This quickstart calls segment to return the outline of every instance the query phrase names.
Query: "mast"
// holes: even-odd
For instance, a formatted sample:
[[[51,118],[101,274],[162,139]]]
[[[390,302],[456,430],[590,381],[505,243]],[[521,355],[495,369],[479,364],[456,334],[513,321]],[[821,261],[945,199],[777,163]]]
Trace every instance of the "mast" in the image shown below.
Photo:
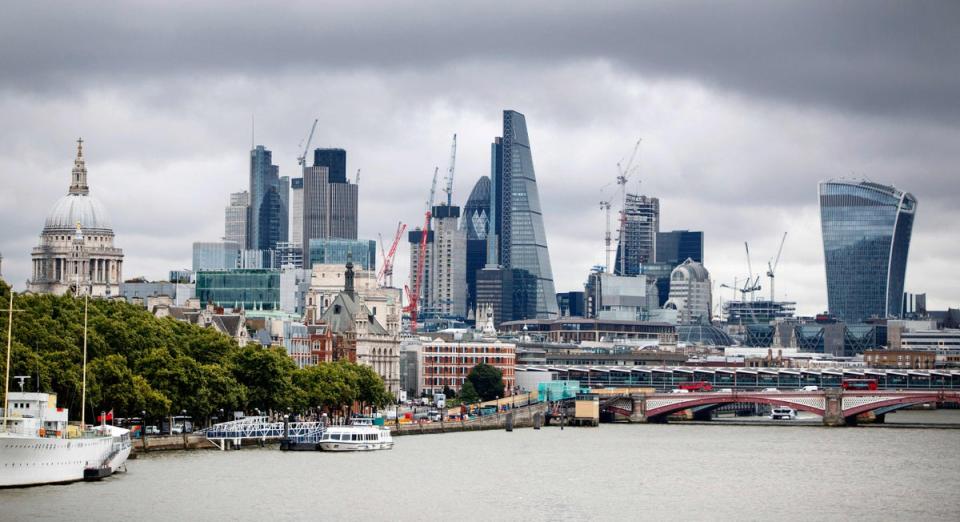
[[[85,430],[85,404],[86,382],[87,370],[86,372],[87,356],[87,329],[88,307],[88,295],[85,293],[84,306],[84,326],[83,349],[82,380],[82,390],[81,413],[81,430]]]
[[[10,290],[10,298],[8,310],[8,322],[7,343],[5,377],[4,408],[3,427],[3,431],[7,432],[7,418],[9,415],[9,379],[11,359],[12,339],[12,325],[13,303],[13,288],[11,285]]]

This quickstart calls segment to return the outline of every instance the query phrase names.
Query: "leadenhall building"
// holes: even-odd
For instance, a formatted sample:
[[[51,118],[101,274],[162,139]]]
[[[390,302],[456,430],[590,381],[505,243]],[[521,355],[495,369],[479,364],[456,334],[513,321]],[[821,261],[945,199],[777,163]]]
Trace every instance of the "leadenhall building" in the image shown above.
[[[67,293],[105,297],[119,296],[122,277],[123,250],[114,247],[114,233],[104,206],[90,194],[81,140],[79,140],[68,194],[58,200],[47,215],[38,246],[32,250],[32,277],[27,283],[28,291],[36,293],[49,293],[60,295]]]

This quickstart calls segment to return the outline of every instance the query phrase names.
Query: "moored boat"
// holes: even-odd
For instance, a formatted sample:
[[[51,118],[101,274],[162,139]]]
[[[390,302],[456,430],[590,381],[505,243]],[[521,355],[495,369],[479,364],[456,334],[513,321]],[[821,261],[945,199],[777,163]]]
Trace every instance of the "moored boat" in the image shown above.
[[[319,448],[324,451],[370,451],[386,449],[390,449],[394,446],[389,428],[374,425],[369,419],[354,419],[350,425],[340,426],[329,426],[323,433],[318,444]]]

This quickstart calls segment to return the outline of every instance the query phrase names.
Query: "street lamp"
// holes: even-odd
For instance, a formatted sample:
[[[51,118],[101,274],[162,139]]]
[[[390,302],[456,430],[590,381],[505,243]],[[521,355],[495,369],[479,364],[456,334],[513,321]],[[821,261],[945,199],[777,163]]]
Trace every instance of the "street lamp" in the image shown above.
[[[142,409],[141,414],[141,431],[142,447],[143,451],[147,451],[147,426],[146,411]]]

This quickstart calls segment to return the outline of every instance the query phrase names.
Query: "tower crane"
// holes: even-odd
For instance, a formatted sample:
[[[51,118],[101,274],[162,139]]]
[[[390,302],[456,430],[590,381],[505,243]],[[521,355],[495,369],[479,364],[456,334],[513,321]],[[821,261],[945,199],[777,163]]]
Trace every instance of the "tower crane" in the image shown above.
[[[620,254],[620,274],[625,275],[625,262],[626,254],[624,246],[624,240],[626,221],[626,200],[627,196],[626,189],[626,185],[629,179],[639,167],[634,164],[642,139],[638,139],[628,160],[624,168],[621,162],[617,162],[618,175],[617,178],[618,189],[622,198],[622,204],[618,242],[618,250]]]
[[[457,136],[455,132],[453,135],[451,149],[449,165],[445,178],[445,185],[444,192],[446,192],[446,204],[451,207],[452,203],[452,197],[453,183],[455,171],[456,152],[457,146]]]
[[[386,282],[387,286],[392,287],[393,283],[393,261],[399,243],[403,233],[408,225],[398,221],[397,231],[389,251],[383,251],[382,235],[380,238],[381,250],[383,254],[383,264],[377,276],[378,283]]]
[[[412,292],[409,287],[404,287],[408,298],[408,305],[402,310],[410,314],[410,328],[412,334],[416,334],[417,328],[418,308],[422,286],[427,243],[427,239],[430,229],[430,225],[439,169],[436,166],[434,174],[429,197],[426,203],[426,207],[424,223],[420,240],[418,260],[416,271],[414,275],[415,280],[411,282],[414,286]]]
[[[360,175],[361,169],[358,169],[355,176],[354,184],[357,185],[359,184]]]
[[[610,215],[610,210],[611,206],[609,200],[605,201],[600,201],[600,208],[605,211],[606,223],[606,227],[604,237],[606,259],[604,268],[607,273],[611,273],[611,256],[612,252],[611,247],[612,240],[611,238]]]
[[[297,159],[298,163],[301,167],[305,167],[306,161],[306,156],[309,150],[310,144],[314,135],[318,122],[318,118],[314,120],[314,121],[307,137],[305,140],[305,146],[303,141],[301,143],[303,146],[303,151]]]
[[[779,262],[785,240],[787,236],[787,232],[784,232],[775,260],[772,263],[768,260],[768,270],[766,274],[770,281],[770,298],[771,304],[775,299],[774,285],[775,279],[775,272]]]
[[[758,275],[754,280],[748,243],[745,240],[745,245],[748,267],[748,277],[741,292],[743,295],[745,301],[746,294],[749,293],[751,302],[755,300],[755,292],[760,290],[759,280],[760,276]]]

